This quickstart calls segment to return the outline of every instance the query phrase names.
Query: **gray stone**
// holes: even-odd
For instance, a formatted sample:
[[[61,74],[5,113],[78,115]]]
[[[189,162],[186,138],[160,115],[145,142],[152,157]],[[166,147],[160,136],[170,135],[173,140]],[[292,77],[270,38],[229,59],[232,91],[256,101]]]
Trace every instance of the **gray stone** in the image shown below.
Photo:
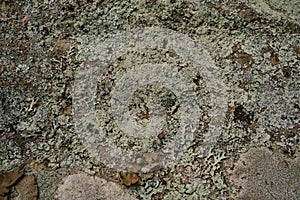
[[[105,181],[107,180],[94,176],[89,176],[85,174],[75,174],[65,177],[62,183],[58,188],[54,196],[54,199],[59,200],[84,200],[82,199],[89,200],[105,199],[118,200],[132,200],[137,199],[123,188],[119,185],[113,182]]]

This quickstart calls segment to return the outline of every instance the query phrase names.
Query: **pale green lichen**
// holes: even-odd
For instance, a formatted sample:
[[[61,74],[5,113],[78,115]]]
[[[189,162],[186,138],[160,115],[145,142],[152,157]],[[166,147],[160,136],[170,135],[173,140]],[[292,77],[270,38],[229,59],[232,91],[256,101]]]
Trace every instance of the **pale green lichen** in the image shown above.
[[[96,1],[92,2],[56,0],[58,1],[38,1],[11,3],[1,2],[2,12],[0,18],[1,42],[0,75],[1,80],[0,123],[0,154],[1,170],[7,171],[30,157],[41,163],[47,163],[47,169],[36,172],[40,193],[40,199],[52,199],[59,181],[69,173],[67,169],[85,171],[90,174],[99,174],[104,177],[114,177],[107,173],[103,173],[105,167],[92,157],[74,131],[72,116],[65,116],[62,109],[71,104],[72,83],[75,70],[83,60],[77,57],[76,48],[70,48],[61,55],[54,52],[58,39],[74,39],[81,48],[98,38],[100,43],[120,31],[127,31],[134,28],[154,26],[173,30],[187,35],[202,45],[209,52],[221,74],[223,80],[229,93],[227,104],[232,107],[243,105],[246,114],[253,112],[253,119],[247,123],[234,119],[234,113],[228,114],[228,118],[213,149],[209,152],[203,152],[201,146],[203,138],[209,137],[209,133],[204,130],[212,116],[206,115],[201,116],[203,132],[197,139],[194,145],[185,152],[181,160],[167,169],[151,173],[157,178],[149,178],[144,185],[138,185],[131,188],[140,198],[149,199],[156,197],[190,199],[226,199],[230,193],[237,193],[236,189],[228,186],[223,173],[222,162],[238,155],[252,147],[259,146],[299,149],[299,136],[284,135],[280,129],[297,129],[299,106],[298,84],[299,74],[299,53],[295,50],[299,46],[300,40],[298,23],[299,16],[297,0],[282,3],[282,0],[262,1],[251,0],[229,1],[208,0],[204,1],[154,1],[150,0],[134,1]],[[141,52],[134,52],[124,55],[124,59],[127,63],[117,62],[110,64],[115,70],[122,65],[129,68],[133,63],[153,62],[163,56],[168,63],[178,64],[188,69],[190,64],[178,57],[169,57],[166,52],[145,50]],[[245,66],[228,58],[237,43],[243,43],[237,53],[244,52],[252,56],[251,70],[245,71]],[[198,96],[205,105],[211,103],[205,81],[200,83]],[[189,178],[189,183],[185,184],[183,176],[176,167],[191,168],[186,174]],[[106,127],[116,133],[110,136],[112,141],[118,139],[119,133],[117,127],[110,125]],[[27,104],[33,101],[41,101],[42,106],[34,107],[29,114]],[[17,133],[27,138],[23,142],[24,146],[20,146],[21,138],[10,138]],[[278,55],[279,63],[271,64],[272,53]],[[23,24],[22,20],[26,13],[30,16],[27,24]],[[187,70],[185,74],[193,80],[195,73]],[[99,112],[104,119],[109,109],[101,108],[103,112]],[[266,53],[260,52],[269,45],[273,50]],[[243,81],[247,82],[246,90],[238,85]],[[102,86],[103,91],[110,92],[112,87]],[[241,15],[240,11],[258,15],[254,16]],[[112,77],[118,80],[123,75],[115,73]],[[281,70],[289,67],[291,71],[285,74]],[[130,139],[123,138],[121,143],[128,144]],[[280,141],[273,138],[276,134],[280,136]],[[297,187],[291,178],[291,187]],[[203,113],[209,109],[209,105],[203,109]],[[257,20],[247,21],[247,17]],[[253,187],[259,186],[253,182]],[[32,99],[27,103],[26,98]]]

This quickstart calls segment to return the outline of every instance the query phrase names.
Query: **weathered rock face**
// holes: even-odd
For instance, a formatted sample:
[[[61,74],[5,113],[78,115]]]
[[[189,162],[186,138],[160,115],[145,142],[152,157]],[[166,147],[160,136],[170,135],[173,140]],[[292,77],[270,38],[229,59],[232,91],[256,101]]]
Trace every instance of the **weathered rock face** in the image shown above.
[[[261,200],[284,199],[298,200],[300,193],[300,159],[292,159],[283,157],[282,155],[276,154],[267,148],[262,147],[260,148],[253,148],[241,155],[240,159],[236,164],[229,179],[234,184],[242,188],[241,192],[235,196],[235,199],[254,199]]]
[[[112,182],[109,182],[104,179],[94,176],[89,176],[85,174],[76,174],[65,177],[62,183],[58,188],[54,196],[54,199],[59,200],[69,200],[71,199],[76,200],[80,200],[84,199],[89,200],[103,199],[122,200],[135,200],[136,198],[127,191],[117,184]]]

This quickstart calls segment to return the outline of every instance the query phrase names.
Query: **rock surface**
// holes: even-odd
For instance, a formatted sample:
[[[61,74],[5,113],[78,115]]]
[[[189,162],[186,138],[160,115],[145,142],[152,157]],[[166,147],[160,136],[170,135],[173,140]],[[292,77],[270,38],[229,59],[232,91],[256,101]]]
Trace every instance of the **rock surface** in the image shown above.
[[[73,174],[75,175],[70,175],[64,178],[61,185],[60,185],[55,194],[54,199],[59,200],[83,200],[81,199],[90,200],[102,199],[121,200],[135,200],[136,198],[130,194],[120,186],[115,183],[106,181],[107,180],[94,176],[89,176],[85,174]]]
[[[252,199],[263,200],[284,199],[288,199],[295,200],[299,199],[300,193],[300,159],[294,159],[286,158],[283,156],[278,154],[272,153],[272,151],[264,147],[259,148],[252,148],[247,152],[241,155],[240,159],[237,163],[230,177],[230,181],[243,189],[234,199]]]

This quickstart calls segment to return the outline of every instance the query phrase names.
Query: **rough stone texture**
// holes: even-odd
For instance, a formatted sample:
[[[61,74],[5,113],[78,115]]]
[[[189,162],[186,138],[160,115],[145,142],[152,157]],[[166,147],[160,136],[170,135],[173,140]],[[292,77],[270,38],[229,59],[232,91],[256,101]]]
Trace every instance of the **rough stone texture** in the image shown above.
[[[91,176],[84,174],[73,174],[65,177],[61,184],[55,193],[54,199],[61,200],[71,200],[69,199],[78,200],[84,200],[82,199],[91,200],[103,199],[120,200],[136,200],[136,198],[123,188],[115,183],[106,181],[106,180],[95,176]]]
[[[299,157],[294,159],[287,158],[281,155],[273,153],[272,151],[264,147],[259,148],[251,148],[248,152],[241,154],[240,158],[231,172],[230,181],[241,188],[241,192],[234,199],[245,199],[265,200],[284,199],[297,200],[300,196],[300,161]]]

